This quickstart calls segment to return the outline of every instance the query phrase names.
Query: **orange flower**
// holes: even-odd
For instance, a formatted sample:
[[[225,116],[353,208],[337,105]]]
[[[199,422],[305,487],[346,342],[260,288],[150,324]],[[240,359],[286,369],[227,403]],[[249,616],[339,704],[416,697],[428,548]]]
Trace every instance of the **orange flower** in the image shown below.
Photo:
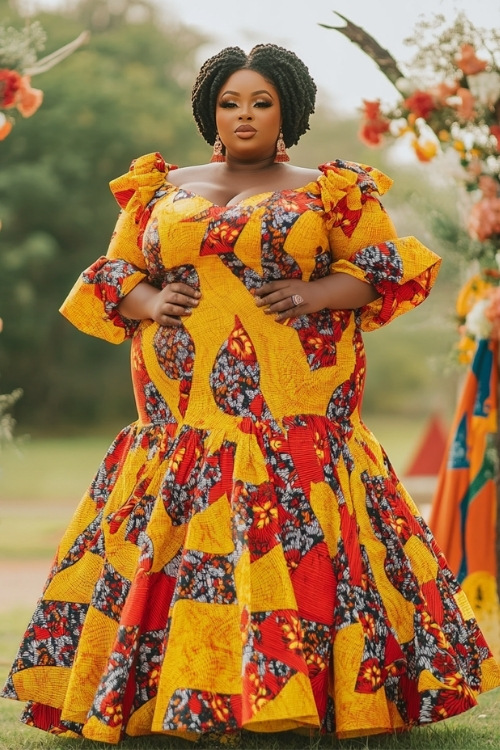
[[[461,55],[456,62],[458,68],[467,76],[476,74],[485,70],[487,66],[487,62],[480,60],[476,55],[474,47],[470,44],[463,44],[461,48]]]
[[[419,118],[428,119],[429,115],[437,108],[433,97],[429,92],[418,90],[408,98],[404,100],[404,105]]]
[[[38,109],[42,103],[43,99],[43,92],[39,89],[32,88],[30,84],[30,76],[22,76],[16,100],[16,106],[21,115],[26,118],[32,116]]]
[[[457,93],[461,103],[456,107],[457,113],[460,118],[464,120],[473,120],[475,117],[475,99],[469,89],[465,88],[458,88]]]
[[[4,113],[0,113],[0,137],[0,141],[5,139],[8,136],[12,129],[12,122],[4,116],[2,122],[1,115]]]
[[[363,100],[363,114],[364,120],[362,124],[358,135],[362,142],[371,147],[378,147],[382,142],[382,137],[384,133],[388,132],[389,128],[389,120],[383,116],[380,110],[380,101],[371,101]]]
[[[430,88],[428,92],[439,106],[445,106],[449,97],[453,96],[457,91],[458,85],[457,81],[452,84],[443,82]]]
[[[428,162],[432,160],[436,155],[438,151],[438,148],[436,143],[432,141],[428,141],[422,142],[417,139],[414,139],[411,144],[419,161],[424,162]]]
[[[257,528],[262,529],[278,519],[278,511],[276,507],[271,504],[273,503],[269,500],[259,504],[253,505],[252,510],[257,521]]]
[[[490,128],[490,133],[496,138],[497,144],[497,151],[500,152],[500,125],[491,125]]]

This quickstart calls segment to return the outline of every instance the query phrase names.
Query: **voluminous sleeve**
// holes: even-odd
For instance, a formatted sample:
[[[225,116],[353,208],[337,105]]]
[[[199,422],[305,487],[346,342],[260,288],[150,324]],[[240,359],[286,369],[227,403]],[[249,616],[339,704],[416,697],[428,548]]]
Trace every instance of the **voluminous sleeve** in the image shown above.
[[[149,280],[145,259],[142,250],[142,236],[150,213],[148,205],[156,192],[164,183],[171,165],[167,165],[159,153],[151,153],[134,160],[128,172],[109,183],[111,190],[121,209],[105,256],[100,257],[80,275],[61,307],[60,312],[81,331],[117,344],[132,336],[140,321],[129,320],[120,315],[117,308],[122,298],[143,280]]]
[[[378,328],[417,306],[426,299],[436,279],[442,259],[427,248],[413,236],[399,238],[392,222],[378,198],[392,186],[392,180],[380,171],[366,165],[338,160],[320,166],[323,175],[319,179],[333,259],[330,273],[345,273],[372,285],[380,295],[377,299],[359,310],[361,330],[369,331]]]

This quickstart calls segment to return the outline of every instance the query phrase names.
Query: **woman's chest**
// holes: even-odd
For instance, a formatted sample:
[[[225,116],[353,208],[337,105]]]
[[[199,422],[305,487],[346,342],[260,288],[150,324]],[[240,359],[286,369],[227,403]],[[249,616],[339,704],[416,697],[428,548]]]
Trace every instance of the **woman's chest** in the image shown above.
[[[324,267],[331,263],[323,206],[319,195],[307,192],[287,191],[253,196],[230,206],[217,206],[201,197],[177,188],[168,192],[152,205],[142,240],[143,251],[148,267],[154,274],[179,265],[200,265],[206,258],[217,256],[226,266],[230,263],[241,270],[247,266],[267,278],[301,277],[308,278],[312,274],[325,275]]]

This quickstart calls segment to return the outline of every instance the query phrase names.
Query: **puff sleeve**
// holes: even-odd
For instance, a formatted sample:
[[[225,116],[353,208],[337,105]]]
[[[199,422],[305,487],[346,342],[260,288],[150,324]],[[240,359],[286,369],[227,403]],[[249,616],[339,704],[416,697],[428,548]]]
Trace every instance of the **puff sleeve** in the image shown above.
[[[386,192],[392,185],[392,180],[380,171],[366,165],[338,160],[320,166],[323,175],[319,179],[333,262],[330,269],[331,273],[344,273],[371,284],[380,295],[377,299],[359,310],[361,329],[367,331],[374,330],[417,306],[426,299],[436,279],[442,259],[412,236],[399,238],[393,224],[378,197]]]
[[[167,165],[159,153],[151,153],[134,160],[128,172],[109,183],[111,190],[121,209],[111,238],[106,256],[101,256],[80,275],[60,309],[61,314],[81,331],[117,344],[132,336],[140,323],[120,316],[117,308],[122,298],[142,281],[149,278],[142,249],[142,235],[150,214],[148,205],[157,191],[164,183],[171,165]]]

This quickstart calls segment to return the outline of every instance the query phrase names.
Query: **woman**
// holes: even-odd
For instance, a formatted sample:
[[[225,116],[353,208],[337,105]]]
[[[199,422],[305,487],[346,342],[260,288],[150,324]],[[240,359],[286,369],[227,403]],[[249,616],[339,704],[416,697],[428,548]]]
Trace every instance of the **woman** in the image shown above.
[[[176,169],[156,153],[140,158],[110,186],[122,210],[107,254],[84,272],[60,309],[82,331],[116,343],[131,338],[132,375],[139,419],[117,436],[60,544],[48,582],[4,690],[5,696],[29,702],[23,720],[48,731],[116,743],[125,736],[161,732],[194,739],[206,733],[235,735],[242,727],[261,732],[311,728],[347,737],[404,729],[455,715],[475,705],[477,693],[500,685],[499,671],[461,591],[419,513],[360,414],[365,368],[362,332],[375,329],[426,299],[441,260],[412,237],[400,239],[378,198],[392,182],[374,168],[337,160],[311,170],[287,164],[286,150],[307,130],[317,91],[306,67],[293,53],[273,45],[257,45],[247,57],[239,48],[227,48],[204,64],[193,89],[193,113],[202,135],[215,149],[212,163]]]

